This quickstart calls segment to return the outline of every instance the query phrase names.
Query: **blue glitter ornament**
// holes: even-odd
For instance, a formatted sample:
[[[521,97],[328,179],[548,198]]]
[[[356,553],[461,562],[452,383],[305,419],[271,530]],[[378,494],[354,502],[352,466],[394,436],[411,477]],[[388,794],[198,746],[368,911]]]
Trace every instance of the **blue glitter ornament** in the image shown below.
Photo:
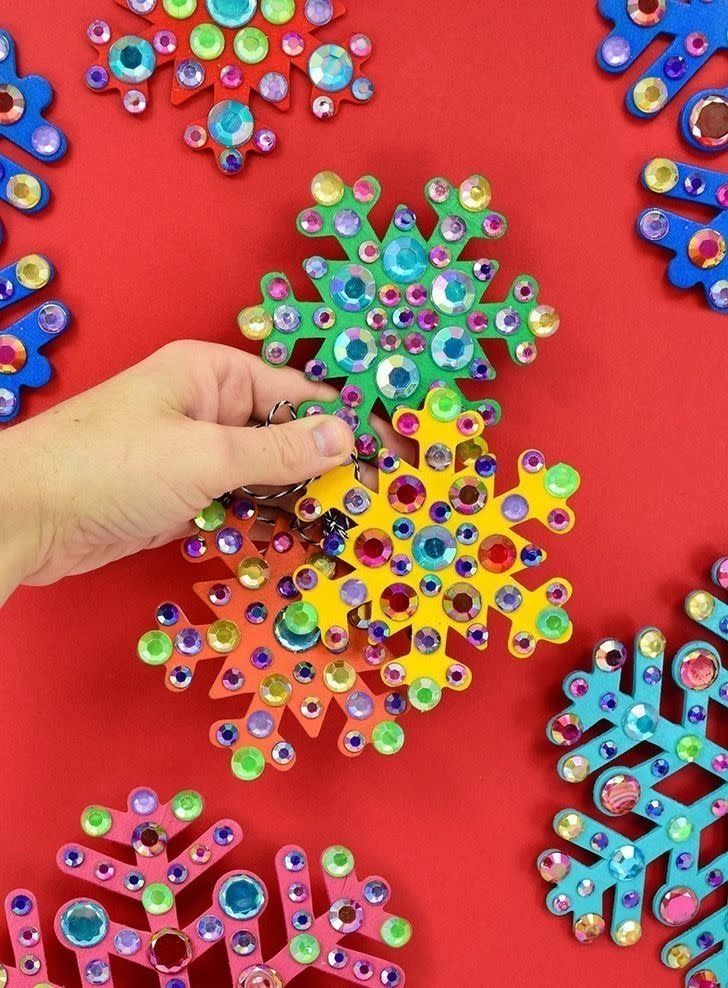
[[[49,361],[38,351],[66,330],[70,321],[69,311],[59,302],[49,300],[6,328],[0,328],[0,424],[14,419],[20,409],[20,390],[24,387],[38,388],[46,384],[52,375]],[[47,285],[54,276],[53,268],[46,258],[37,255],[28,255],[0,270],[0,311],[27,298]]]
[[[15,43],[6,31],[0,30],[0,140],[5,139],[40,161],[53,162],[63,157],[67,148],[66,138],[60,130],[48,122],[42,114],[51,101],[52,91],[47,79],[37,76],[20,77],[17,72]],[[0,154],[0,199],[24,212],[33,213],[43,209],[49,200],[49,190],[45,182],[14,161]]]

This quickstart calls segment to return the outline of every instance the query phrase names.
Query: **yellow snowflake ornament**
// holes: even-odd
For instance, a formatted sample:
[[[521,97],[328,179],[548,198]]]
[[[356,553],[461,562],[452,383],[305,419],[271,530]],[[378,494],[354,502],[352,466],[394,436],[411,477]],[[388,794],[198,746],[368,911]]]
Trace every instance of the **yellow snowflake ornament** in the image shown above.
[[[412,466],[387,449],[379,453],[378,490],[372,490],[359,481],[355,467],[342,467],[312,483],[295,508],[302,524],[322,522],[324,552],[340,560],[332,576],[309,564],[298,568],[294,577],[303,599],[289,606],[285,619],[292,626],[318,623],[324,633],[331,627],[346,627],[349,613],[367,604],[370,612],[369,639],[374,646],[393,636],[389,644],[394,652],[398,633],[407,638],[401,658],[389,659],[381,649],[381,676],[388,686],[408,684],[411,704],[424,711],[438,704],[444,687],[463,690],[471,683],[471,671],[454,657],[455,642],[464,638],[473,648],[482,649],[488,645],[487,615],[491,608],[511,619],[510,651],[521,658],[532,654],[539,639],[562,643],[571,638],[572,625],[563,607],[571,594],[571,585],[558,577],[532,591],[513,580],[517,573],[542,563],[546,553],[514,531],[523,522],[534,518],[559,535],[573,528],[574,517],[566,502],[579,486],[578,472],[563,463],[547,469],[542,453],[531,449],[520,456],[518,486],[504,493],[495,493],[496,461],[483,437],[484,421],[477,411],[465,408],[461,394],[441,386],[430,391],[421,410],[399,409],[392,421],[397,432],[418,444],[418,465]]]

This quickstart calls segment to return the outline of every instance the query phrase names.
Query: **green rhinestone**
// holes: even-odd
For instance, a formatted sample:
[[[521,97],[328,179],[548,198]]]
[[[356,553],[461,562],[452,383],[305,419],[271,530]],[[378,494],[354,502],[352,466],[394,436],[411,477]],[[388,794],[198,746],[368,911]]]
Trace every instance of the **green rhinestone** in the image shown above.
[[[400,948],[406,945],[410,940],[412,933],[412,928],[410,923],[406,920],[399,917],[389,917],[382,925],[380,932],[382,939],[389,947]]]
[[[222,54],[225,48],[225,37],[221,29],[214,24],[205,23],[195,26],[190,35],[190,45],[193,52],[198,57],[205,60],[214,60]]]
[[[204,807],[204,802],[201,795],[195,791],[191,790],[186,790],[178,793],[173,799],[171,805],[174,816],[179,820],[185,822],[190,822],[196,819],[202,814]]]
[[[170,637],[162,631],[155,630],[146,633],[140,638],[137,648],[138,657],[145,663],[152,666],[163,665],[172,656],[173,646]]]
[[[234,775],[238,778],[244,781],[253,781],[261,776],[265,768],[265,759],[261,752],[257,749],[253,747],[244,747],[235,751],[232,756],[231,763],[231,767]]]
[[[679,758],[685,762],[694,762],[698,757],[702,748],[702,741],[699,737],[692,735],[684,735],[678,742],[676,746],[676,752]]]
[[[295,961],[303,965],[309,965],[315,962],[320,955],[321,947],[317,938],[309,934],[299,934],[290,941],[289,948],[291,955]]]
[[[550,640],[557,640],[567,633],[571,625],[570,619],[567,614],[562,608],[556,607],[548,607],[539,612],[536,619],[536,625],[539,632],[546,638]]]
[[[676,843],[681,843],[687,841],[692,835],[694,828],[692,823],[686,816],[679,816],[674,818],[669,822],[667,830],[669,838]]]
[[[437,421],[451,421],[457,417],[462,410],[462,403],[458,395],[454,391],[444,388],[438,388],[430,392],[428,399],[428,406],[431,413]]]
[[[351,851],[342,846],[332,846],[325,850],[322,856],[322,865],[324,869],[331,877],[338,878],[343,878],[351,874],[354,869],[355,863],[354,857]]]
[[[267,56],[269,49],[268,37],[258,28],[247,27],[237,33],[234,40],[234,50],[239,59],[244,63],[253,64],[259,63]]]
[[[174,895],[171,889],[163,883],[152,883],[145,888],[142,893],[142,903],[146,911],[153,915],[162,915],[170,911],[174,905]]]
[[[424,712],[431,710],[438,705],[442,696],[442,691],[438,684],[432,679],[426,677],[422,677],[415,680],[409,687],[409,698],[412,705],[417,709]]]
[[[112,825],[112,817],[108,810],[104,808],[96,806],[90,806],[83,811],[81,818],[81,825],[83,830],[88,836],[95,837],[102,837],[110,832]]]
[[[262,0],[261,5],[261,12],[264,18],[273,24],[279,25],[288,22],[293,16],[295,12],[295,0]]]
[[[391,721],[383,721],[376,725],[372,732],[372,742],[375,748],[380,754],[391,755],[400,751],[404,744],[405,737],[404,732],[401,726],[395,722]]]
[[[197,7],[197,0],[163,0],[163,8],[170,16],[179,19],[185,19],[190,17],[195,11]]]
[[[554,497],[562,499],[567,498],[577,490],[580,484],[580,477],[577,471],[573,468],[566,464],[557,464],[548,469],[544,478],[544,484],[547,491]]]
[[[194,522],[199,529],[210,532],[217,530],[223,525],[225,518],[225,508],[217,501],[213,501],[195,517]]]
[[[317,628],[319,617],[318,612],[312,604],[304,601],[298,601],[289,605],[284,611],[283,620],[287,628],[292,634],[301,635],[306,635],[311,633]]]

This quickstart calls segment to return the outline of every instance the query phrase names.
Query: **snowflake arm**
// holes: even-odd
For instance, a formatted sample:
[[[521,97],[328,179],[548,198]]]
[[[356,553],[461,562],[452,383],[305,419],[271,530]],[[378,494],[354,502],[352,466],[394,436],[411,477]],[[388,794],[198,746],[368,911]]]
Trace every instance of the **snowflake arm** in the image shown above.
[[[345,538],[336,533],[325,538],[322,546],[343,564],[333,577],[309,565],[297,570],[295,581],[323,628],[342,622],[350,609],[368,604],[371,610],[370,641],[380,642],[402,630],[410,634],[407,655],[385,664],[381,674],[386,684],[407,683],[411,702],[420,709],[428,709],[439,701],[443,686],[463,690],[470,682],[470,669],[453,660],[449,632],[482,649],[488,642],[486,615],[491,607],[512,618],[513,628],[509,644],[514,655],[530,655],[539,639],[563,642],[571,636],[571,623],[560,605],[568,599],[572,588],[564,581],[553,581],[533,591],[512,582],[515,572],[543,561],[545,553],[512,530],[517,524],[535,518],[559,535],[574,526],[567,499],[579,486],[577,471],[563,465],[546,470],[542,455],[531,450],[521,456],[518,487],[499,495],[494,494],[496,462],[482,438],[484,422],[477,412],[464,411],[458,394],[443,388],[430,391],[423,410],[400,409],[393,422],[396,431],[415,440],[420,452],[418,465],[413,467],[384,450],[379,457],[379,490],[372,491],[359,484],[351,467],[342,467],[312,484],[295,509],[302,522],[314,521],[333,509],[351,526]]]
[[[16,889],[8,895],[5,901],[5,915],[16,967],[10,967],[0,963],[0,983],[7,988],[23,988],[29,984],[28,978],[33,978],[33,984],[47,988],[57,988],[49,980],[38,906],[35,896],[26,889]]]
[[[70,321],[69,311],[59,302],[49,300],[6,328],[0,328],[0,424],[10,422],[20,411],[20,392],[23,387],[38,388],[46,384],[51,376],[51,364],[39,351],[67,329]],[[0,270],[0,313],[11,306],[28,298],[48,285],[54,276],[54,270],[48,259],[33,253]]]
[[[614,829],[598,819],[571,808],[558,813],[554,824],[557,834],[599,859],[589,866],[558,850],[546,851],[537,863],[543,877],[555,885],[546,902],[556,915],[573,914],[575,936],[582,942],[594,941],[605,929],[603,893],[615,889],[611,936],[620,946],[634,945],[641,937],[646,873],[655,860],[669,854],[665,881],[656,893],[653,906],[656,917],[669,926],[681,925],[695,916],[703,899],[724,883],[725,853],[699,867],[702,833],[728,811],[724,776],[728,768],[728,753],[706,736],[708,700],[725,706],[725,674],[717,651],[703,642],[692,642],[677,651],[671,674],[683,693],[683,709],[679,723],[660,715],[665,641],[658,629],[648,627],[636,636],[634,651],[634,687],[630,693],[620,687],[628,650],[617,640],[605,640],[596,646],[591,673],[574,672],[564,683],[564,691],[573,703],[550,722],[547,734],[552,741],[571,750],[559,762],[560,777],[577,785],[596,772],[594,806],[615,821]],[[689,804],[664,794],[659,785],[694,762],[717,780],[717,787]],[[635,840],[624,837],[616,826],[619,818],[630,813],[649,821],[653,828]],[[662,751],[631,768],[615,764],[646,741]],[[609,726],[600,736],[588,739],[589,731],[605,720]]]
[[[670,282],[681,289],[702,285],[709,304],[715,311],[728,312],[728,260],[726,256],[728,237],[728,174],[698,167],[664,158],[656,158],[647,163],[642,172],[643,183],[649,191],[679,201],[701,203],[714,209],[716,214],[710,225],[697,222],[661,207],[651,207],[641,214],[638,221],[638,230],[644,239],[672,252],[674,256],[667,269]]]
[[[429,238],[418,229],[416,215],[408,206],[398,206],[386,235],[380,239],[368,219],[382,192],[376,179],[367,175],[349,187],[333,172],[321,172],[311,183],[315,204],[299,214],[298,231],[311,238],[334,237],[342,247],[347,262],[329,261],[319,255],[308,258],[304,266],[320,298],[314,303],[296,300],[290,281],[282,273],[272,273],[262,279],[263,303],[243,309],[237,319],[243,336],[262,343],[263,359],[275,366],[289,363],[300,340],[314,339],[320,347],[304,370],[313,381],[333,380],[339,385],[340,397],[335,401],[302,404],[300,414],[325,411],[342,415],[356,433],[358,454],[371,459],[382,444],[371,419],[376,404],[380,401],[390,418],[401,404],[419,408],[433,379],[459,390],[462,379],[488,383],[496,374],[484,351],[487,341],[504,339],[512,359],[519,364],[530,364],[536,358],[536,340],[551,335],[559,326],[555,309],[537,303],[538,284],[527,275],[516,278],[505,301],[485,303],[484,296],[499,267],[496,261],[485,257],[469,263],[458,258],[472,239],[496,239],[506,232],[505,218],[489,209],[492,191],[486,179],[474,175],[456,189],[439,177],[426,184],[426,197],[436,213],[436,223]],[[489,400],[478,407],[489,425],[500,419],[500,408]]]
[[[705,591],[697,590],[690,593],[686,599],[685,606],[687,614],[696,621],[724,640],[728,641],[728,606],[724,601]],[[722,590],[728,590],[728,557],[721,557],[713,566],[711,575],[713,583]]]
[[[68,148],[64,134],[44,118],[43,113],[52,100],[52,89],[47,80],[39,76],[20,77],[17,72],[15,43],[8,32],[0,30],[0,142],[3,138],[41,162],[52,162],[62,158]],[[7,157],[0,155],[0,198],[21,211],[29,213],[38,212],[46,206],[50,195],[48,187],[44,181]]]
[[[362,34],[353,35],[347,46],[317,43],[315,31],[345,13],[339,0],[185,0],[115,0],[118,5],[139,15],[149,24],[135,33],[113,38],[109,24],[101,19],[92,23],[87,33],[98,54],[98,62],[85,73],[90,89],[119,91],[126,109],[135,114],[145,111],[149,101],[149,81],[163,65],[173,64],[171,103],[179,106],[202,91],[212,89],[213,106],[206,118],[190,123],[185,132],[185,143],[194,150],[213,150],[223,173],[239,173],[248,152],[272,152],[277,140],[273,129],[257,126],[250,104],[254,93],[281,111],[289,108],[292,69],[297,68],[307,74],[312,85],[311,108],[318,118],[332,117],[343,101],[367,102],[373,94],[373,85],[360,69],[371,53],[371,42]]]
[[[633,114],[646,118],[654,116],[684,88],[707,61],[716,53],[728,47],[728,4],[723,0],[708,4],[694,0],[686,3],[681,0],[600,0],[600,12],[614,23],[614,28],[600,46],[597,57],[601,68],[611,73],[623,73],[646,51],[659,36],[666,35],[672,38],[670,45],[643,73],[627,93],[627,105]],[[697,147],[712,148],[707,136],[717,123],[715,110],[706,101],[710,95],[706,91],[693,98],[683,119],[684,133]]]
[[[137,653],[146,664],[164,667],[167,688],[179,694],[191,686],[198,663],[214,659],[222,664],[209,695],[215,700],[238,696],[241,714],[214,722],[210,732],[211,743],[230,752],[232,772],[246,782],[257,778],[268,764],[285,771],[293,766],[296,756],[294,747],[281,732],[281,719],[287,709],[312,739],[319,735],[330,707],[339,707],[345,721],[339,737],[339,750],[351,757],[359,754],[371,741],[378,750],[384,750],[381,735],[397,734],[401,748],[403,733],[393,719],[406,708],[406,699],[396,690],[376,695],[362,678],[383,662],[385,650],[367,644],[365,631],[355,628],[344,614],[341,626],[328,630],[325,646],[315,625],[304,630],[288,628],[283,617],[286,605],[298,597],[291,574],[302,565],[318,560],[320,554],[281,518],[276,520],[262,550],[251,537],[258,518],[257,509],[248,500],[237,500],[227,509],[215,501],[196,520],[199,533],[182,543],[182,556],[193,563],[216,558],[228,571],[224,578],[194,584],[195,595],[209,608],[217,612],[212,623],[195,626],[175,603],[163,603],[156,611],[157,628],[141,636]]]

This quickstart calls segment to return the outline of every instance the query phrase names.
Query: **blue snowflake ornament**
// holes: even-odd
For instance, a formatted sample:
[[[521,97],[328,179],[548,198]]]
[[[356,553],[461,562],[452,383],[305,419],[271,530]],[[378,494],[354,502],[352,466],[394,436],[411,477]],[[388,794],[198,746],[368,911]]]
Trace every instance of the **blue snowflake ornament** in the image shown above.
[[[728,48],[728,0],[600,0],[599,9],[603,15],[614,23],[614,28],[601,44],[597,56],[601,68],[610,73],[621,73],[630,67],[659,36],[668,35],[672,42],[637,80],[628,92],[626,104],[632,113],[645,119],[654,116],[683,89],[703,65],[716,53]],[[684,108],[681,120],[683,134],[690,143],[703,150],[716,151],[728,145],[728,89],[700,91],[690,99]]]
[[[638,220],[638,231],[643,238],[670,251],[675,255],[668,265],[668,278],[675,287],[686,288],[702,285],[709,304],[716,312],[728,313],[728,260],[726,256],[728,237],[728,174],[674,161],[668,158],[655,158],[645,165],[642,175],[643,184],[651,192],[680,201],[702,203],[716,210],[716,215],[710,224],[695,221],[661,207],[651,207],[642,212]]]
[[[37,388],[46,384],[51,376],[51,368],[47,359],[39,352],[45,345],[65,331],[71,319],[66,307],[57,301],[47,301],[6,328],[0,328],[0,424],[7,423],[18,414],[20,407],[20,391],[23,386]],[[28,255],[0,270],[0,313],[6,308],[27,298],[48,285],[54,276],[54,270],[48,259],[36,254]]]
[[[571,706],[551,720],[547,732],[551,742],[570,749],[559,762],[559,775],[565,780],[576,785],[595,775],[593,802],[602,817],[593,817],[571,807],[555,816],[555,832],[597,860],[589,865],[556,848],[541,855],[537,864],[543,877],[554,884],[546,899],[553,914],[573,916],[574,935],[584,944],[597,939],[606,929],[604,893],[613,893],[611,936],[617,944],[629,947],[641,939],[647,871],[654,862],[666,855],[666,878],[655,894],[651,906],[658,920],[670,927],[683,926],[695,917],[703,900],[725,883],[728,872],[728,854],[720,853],[710,862],[702,844],[704,832],[728,812],[728,752],[707,736],[708,701],[728,707],[728,675],[715,648],[704,642],[692,642],[678,650],[672,665],[672,678],[682,693],[682,712],[678,721],[660,713],[664,671],[665,638],[657,628],[645,628],[635,637],[632,691],[622,683],[629,650],[617,640],[604,640],[595,647],[592,672],[572,672],[563,685]],[[694,800],[664,793],[663,788],[690,765],[701,768],[701,794]],[[666,952],[665,961],[675,968],[690,962],[685,952]],[[618,824],[620,817],[633,823],[635,817],[648,825],[624,828],[640,837],[625,836]],[[688,981],[690,988],[702,988],[714,982]],[[668,790],[674,793],[677,787],[672,781]]]
[[[48,81],[40,76],[21,77],[17,74],[15,45],[11,36],[0,28],[0,139],[5,139],[40,161],[52,162],[62,158],[67,149],[66,139],[62,132],[43,117],[43,112],[51,102],[52,90]],[[38,212],[46,206],[50,195],[47,183],[0,153],[0,199],[24,212]]]

